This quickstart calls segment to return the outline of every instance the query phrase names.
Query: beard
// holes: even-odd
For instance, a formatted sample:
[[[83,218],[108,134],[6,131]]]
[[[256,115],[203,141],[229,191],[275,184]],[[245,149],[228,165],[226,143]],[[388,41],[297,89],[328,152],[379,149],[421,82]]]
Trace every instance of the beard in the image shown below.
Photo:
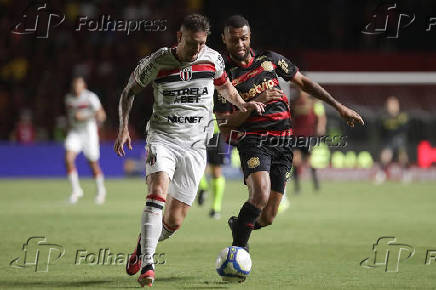
[[[238,54],[231,54],[232,56],[232,58],[237,59],[235,60],[241,61],[241,62],[245,60],[249,57],[250,53],[250,48],[246,48],[245,51],[244,55],[242,56],[241,56]]]

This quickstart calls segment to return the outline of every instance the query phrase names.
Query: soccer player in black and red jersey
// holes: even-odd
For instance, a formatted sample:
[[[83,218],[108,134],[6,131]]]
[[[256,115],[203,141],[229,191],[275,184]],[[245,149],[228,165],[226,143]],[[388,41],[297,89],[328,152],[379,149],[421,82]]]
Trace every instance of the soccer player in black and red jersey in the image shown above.
[[[233,246],[238,246],[246,248],[252,230],[272,224],[277,212],[292,165],[293,154],[289,140],[292,136],[291,117],[288,99],[279,88],[278,77],[291,81],[302,90],[334,107],[352,128],[355,123],[365,124],[359,114],[345,106],[336,100],[317,83],[300,73],[295,65],[285,57],[272,51],[253,50],[250,46],[250,26],[247,20],[238,14],[227,19],[222,37],[228,53],[226,64],[226,70],[229,77],[241,96],[246,101],[252,100],[261,101],[267,104],[263,114],[259,115],[254,112],[239,112],[232,109],[226,104],[220,105],[219,98],[215,98],[215,112],[217,119],[225,118],[225,122],[220,124],[220,129],[223,134],[228,136],[232,129],[238,129],[243,136],[237,143],[245,182],[248,187],[249,197],[240,210],[238,217],[230,217],[229,222],[233,237]],[[233,133],[229,138],[233,139]]]

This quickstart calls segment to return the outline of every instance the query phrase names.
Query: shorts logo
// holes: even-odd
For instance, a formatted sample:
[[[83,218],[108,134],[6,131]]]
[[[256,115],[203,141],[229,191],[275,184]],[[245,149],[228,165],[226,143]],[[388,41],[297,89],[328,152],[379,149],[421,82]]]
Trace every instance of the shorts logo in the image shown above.
[[[287,171],[285,175],[285,179],[288,180],[289,180],[289,179],[291,175],[291,171]]]
[[[192,67],[190,66],[185,68],[180,71],[180,76],[181,80],[186,81],[187,81],[191,80],[192,76]]]
[[[251,157],[247,162],[248,167],[251,169],[258,167],[260,164],[260,162],[259,157]]]

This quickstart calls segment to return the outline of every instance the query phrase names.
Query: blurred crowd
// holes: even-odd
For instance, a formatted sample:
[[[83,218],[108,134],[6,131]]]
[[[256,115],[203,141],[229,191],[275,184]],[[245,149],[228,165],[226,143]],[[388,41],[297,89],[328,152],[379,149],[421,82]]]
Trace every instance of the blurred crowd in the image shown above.
[[[24,1],[0,0],[0,24],[2,44],[0,48],[0,140],[17,140],[25,143],[37,140],[62,140],[65,121],[64,95],[69,91],[72,76],[81,75],[86,79],[89,88],[99,96],[109,118],[101,130],[103,140],[113,138],[118,124],[118,101],[121,90],[139,59],[159,47],[175,44],[175,32],[182,17],[191,12],[200,12],[210,17],[213,29],[209,42],[212,47],[221,48],[219,33],[225,18],[234,13],[243,13],[251,22],[254,30],[253,40],[259,46],[277,50],[281,52],[308,50],[337,51],[350,50],[357,51],[380,50],[388,51],[425,50],[427,45],[410,39],[411,35],[395,42],[388,42],[374,38],[369,40],[361,35],[362,24],[370,20],[371,13],[378,5],[378,1],[367,1],[360,3],[346,0],[269,2],[261,1],[216,1],[194,0],[173,1],[169,0],[89,1]],[[76,31],[79,16],[86,16],[91,19],[97,19],[102,15],[110,15],[112,19],[134,19],[163,20],[167,27],[159,31],[134,32],[128,35],[124,32]],[[38,38],[34,35],[27,35],[10,33],[18,23],[24,23],[36,14],[34,9],[45,2],[54,14],[65,15],[65,21],[57,27],[50,27],[48,38]],[[148,117],[151,111],[151,92],[148,88],[136,98],[131,120],[134,128],[134,138],[141,138]],[[435,6],[431,1],[415,1],[404,5],[407,11],[425,12]]]

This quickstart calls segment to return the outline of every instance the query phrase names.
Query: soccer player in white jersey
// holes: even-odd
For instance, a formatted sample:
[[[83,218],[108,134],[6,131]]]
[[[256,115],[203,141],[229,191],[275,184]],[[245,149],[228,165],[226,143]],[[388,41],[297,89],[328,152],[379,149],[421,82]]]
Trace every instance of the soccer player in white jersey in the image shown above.
[[[148,193],[141,220],[141,232],[135,252],[131,256],[126,266],[127,274],[132,275],[142,270],[138,282],[142,285],[152,286],[155,276],[153,257],[158,242],[169,238],[181,225],[196,195],[198,186],[206,165],[206,143],[213,130],[212,114],[214,89],[242,111],[255,110],[260,114],[263,110],[264,104],[253,102],[244,102],[228,79],[224,69],[224,62],[220,54],[205,45],[210,29],[208,19],[196,13],[185,17],[177,35],[177,46],[173,48],[162,48],[141,60],[131,76],[121,95],[119,108],[120,126],[113,150],[120,156],[126,155],[122,146],[126,143],[131,150],[131,142],[128,129],[128,118],[135,94],[151,82],[154,90],[153,114],[147,125],[147,139],[146,180],[148,187]]]
[[[100,154],[97,122],[101,123],[105,121],[106,115],[104,110],[97,95],[86,89],[86,83],[82,77],[75,77],[72,82],[72,92],[66,95],[66,100],[65,100],[68,117],[68,132],[66,137],[65,146],[66,149],[65,158],[67,172],[72,188],[72,193],[70,197],[70,202],[74,204],[83,195],[83,191],[80,185],[77,170],[75,166],[75,160],[78,154],[82,151],[87,159],[92,170],[97,186],[97,193],[94,201],[98,204],[104,203],[106,195],[103,173],[98,162]]]

